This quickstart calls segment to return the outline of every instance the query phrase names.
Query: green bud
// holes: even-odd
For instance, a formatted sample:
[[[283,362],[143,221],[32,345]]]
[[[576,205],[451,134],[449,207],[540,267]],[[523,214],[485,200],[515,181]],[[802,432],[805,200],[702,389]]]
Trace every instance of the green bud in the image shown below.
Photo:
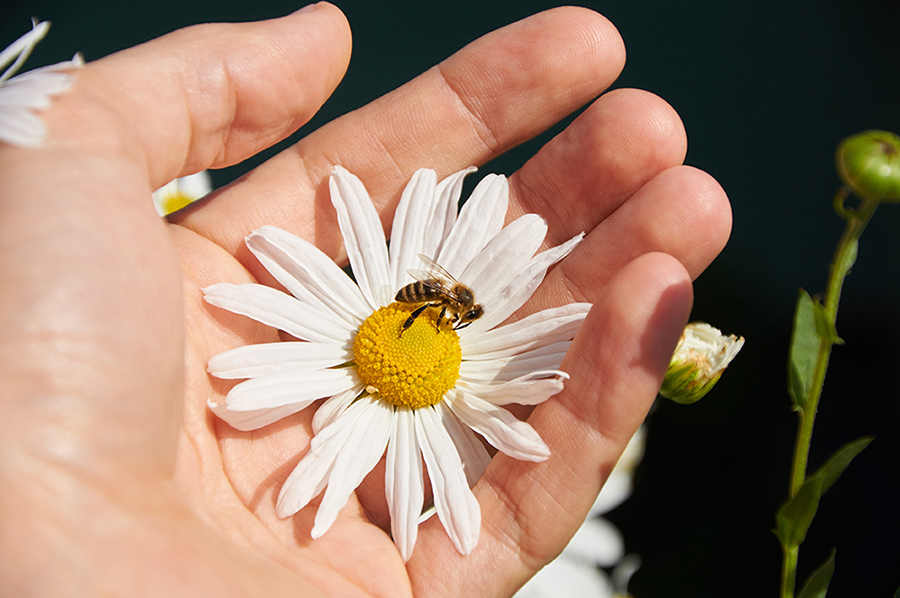
[[[836,165],[838,173],[844,185],[850,188],[856,196],[872,200],[895,203],[900,201],[900,137],[892,133],[878,130],[870,130],[846,138],[838,146],[836,152]]]
[[[689,323],[682,335],[669,366],[660,392],[662,396],[682,404],[690,404],[699,400],[710,391],[720,378],[722,373],[741,349],[745,339],[733,335],[725,336],[717,329],[705,323]]]

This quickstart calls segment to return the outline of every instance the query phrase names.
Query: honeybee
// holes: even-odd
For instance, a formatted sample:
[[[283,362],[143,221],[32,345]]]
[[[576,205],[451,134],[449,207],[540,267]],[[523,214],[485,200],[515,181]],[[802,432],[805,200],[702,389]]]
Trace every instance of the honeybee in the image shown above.
[[[402,303],[415,304],[422,303],[410,315],[401,328],[400,335],[409,328],[413,323],[427,308],[440,306],[441,310],[436,322],[438,328],[446,315],[449,323],[455,323],[454,330],[464,328],[483,315],[483,307],[475,302],[474,293],[470,288],[459,282],[442,267],[429,257],[419,253],[419,258],[427,265],[427,270],[411,270],[407,272],[417,280],[399,289],[394,300]]]

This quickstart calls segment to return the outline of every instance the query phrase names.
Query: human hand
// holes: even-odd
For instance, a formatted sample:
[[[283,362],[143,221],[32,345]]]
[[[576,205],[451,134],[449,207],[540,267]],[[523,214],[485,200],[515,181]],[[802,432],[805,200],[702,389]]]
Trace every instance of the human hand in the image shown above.
[[[401,189],[416,168],[430,166],[442,175],[486,161],[536,134],[602,92],[616,77],[625,60],[621,39],[607,20],[587,10],[562,7],[487,35],[392,94],[323,127],[200,205],[176,215],[168,225],[156,217],[148,193],[176,176],[236,163],[293,132],[314,113],[337,84],[349,60],[349,30],[341,14],[328,4],[310,10],[268,22],[194,27],[84,66],[73,88],[43,115],[51,134],[42,149],[22,150],[0,145],[4,175],[0,252],[3,390],[2,522],[0,580],[13,594],[280,595],[508,595],[560,550],[579,526],[615,461],[651,404],[690,308],[690,283],[723,247],[730,227],[729,205],[719,186],[702,172],[682,166],[686,140],[678,117],[665,103],[645,91],[621,90],[604,95],[512,177],[510,218],[533,211],[548,219],[550,246],[586,230],[582,244],[551,272],[527,308],[533,310],[574,300],[595,302],[561,369],[572,375],[563,392],[534,410],[528,420],[552,450],[549,461],[535,465],[497,456],[474,489],[484,514],[480,544],[467,558],[457,554],[436,518],[423,524],[413,557],[405,568],[388,537],[381,477],[371,474],[326,535],[312,542],[308,532],[314,506],[285,521],[275,517],[274,496],[308,442],[310,413],[302,412],[253,433],[239,433],[209,414],[205,402],[228,388],[205,373],[208,357],[238,345],[276,340],[276,332],[203,303],[199,289],[217,282],[271,281],[243,244],[244,235],[264,224],[278,225],[314,243],[339,262],[345,258],[327,193],[327,176],[338,163],[364,180],[387,226]]]

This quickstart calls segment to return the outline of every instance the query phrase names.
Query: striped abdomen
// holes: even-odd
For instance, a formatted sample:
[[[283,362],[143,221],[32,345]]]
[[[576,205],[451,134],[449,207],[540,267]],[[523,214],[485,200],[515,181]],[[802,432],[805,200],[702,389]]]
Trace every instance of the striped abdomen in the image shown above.
[[[440,281],[432,279],[431,280],[417,281],[410,283],[399,290],[395,297],[395,301],[404,303],[443,302],[447,296],[441,290],[441,286]]]

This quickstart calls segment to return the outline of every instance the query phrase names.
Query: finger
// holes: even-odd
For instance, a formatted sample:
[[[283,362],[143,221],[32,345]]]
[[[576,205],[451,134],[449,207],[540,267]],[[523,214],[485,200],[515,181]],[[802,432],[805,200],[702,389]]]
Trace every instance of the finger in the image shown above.
[[[613,212],[638,189],[660,172],[682,163],[686,150],[686,137],[680,118],[668,104],[655,95],[640,90],[623,89],[610,92],[597,100],[569,126],[546,145],[510,178],[511,198],[510,214],[514,217],[527,212],[538,213],[548,219],[550,226],[546,243],[552,247],[581,232],[589,231]]]
[[[324,182],[334,164],[341,164],[363,181],[388,226],[389,214],[411,174],[420,167],[434,167],[442,177],[472,164],[481,164],[542,131],[600,93],[616,78],[624,62],[624,46],[614,27],[600,15],[586,9],[567,7],[547,11],[482,37],[401,88],[325,126],[255,170],[249,177],[223,192],[211,202],[180,217],[179,221],[235,253],[248,231],[264,224],[276,224],[312,241],[334,258],[340,254],[341,242],[332,221],[330,204]]]
[[[344,15],[331,4],[318,3],[282,18],[253,23],[206,24],[180,30],[153,41],[88,64],[77,72],[77,83],[69,93],[60,96],[46,116],[51,135],[48,145],[84,147],[101,154],[128,152],[125,156],[147,168],[151,191],[174,178],[212,167],[222,167],[237,163],[289,135],[312,116],[337,85],[349,62],[350,34]],[[129,147],[137,144],[137,153]]]
[[[498,454],[474,489],[482,507],[483,525],[478,548],[466,558],[455,554],[436,522],[423,523],[416,551],[409,565],[415,595],[428,596],[428,582],[438,578],[451,586],[442,588],[443,595],[471,595],[476,588],[487,595],[510,594],[537,570],[557,555],[577,530],[628,441],[639,426],[656,395],[674,346],[688,317],[692,298],[689,275],[675,259],[662,254],[645,255],[628,266],[605,288],[574,341],[561,368],[571,374],[563,392],[535,410],[528,422],[539,432],[551,450],[551,458],[543,464],[524,463]],[[419,563],[431,562],[429,569],[419,569]]]
[[[594,302],[617,272],[639,256],[653,252],[667,253],[680,261],[692,278],[698,277],[723,249],[731,232],[731,211],[727,196],[719,184],[705,172],[685,165],[663,171],[638,190],[624,203],[592,230],[569,256],[550,271],[525,308],[520,310],[519,317],[541,309],[574,301]]]

